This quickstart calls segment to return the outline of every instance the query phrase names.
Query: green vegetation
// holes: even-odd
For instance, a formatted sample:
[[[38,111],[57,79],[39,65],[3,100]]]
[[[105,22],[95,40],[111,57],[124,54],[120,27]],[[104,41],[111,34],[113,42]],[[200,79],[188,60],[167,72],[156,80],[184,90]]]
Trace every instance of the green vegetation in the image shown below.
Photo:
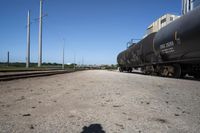
[[[26,64],[24,63],[19,62],[11,63],[8,64],[3,62],[0,62],[0,72],[17,71],[36,71],[53,70],[57,70],[62,69],[62,64],[56,63],[44,63],[43,62],[42,67],[37,67],[37,63],[30,63],[30,67],[28,68],[26,68]],[[65,69],[74,69],[74,67],[77,69],[106,69],[110,70],[117,69],[118,66],[116,65],[89,65],[79,66],[76,64],[65,64]]]
[[[8,63],[10,64],[0,62],[0,70],[1,72],[12,71],[38,71],[42,70],[40,71],[47,70],[52,70],[56,69],[54,70],[62,69],[62,64],[54,63],[44,63],[43,62],[42,67],[37,67],[37,63],[30,63],[30,67],[28,68],[26,68],[26,64],[24,63],[18,62],[12,63]],[[65,65],[65,69],[72,68],[74,68],[70,65]]]
[[[106,69],[110,70],[117,69],[118,65],[117,65],[111,64],[113,65],[101,65],[101,69]]]

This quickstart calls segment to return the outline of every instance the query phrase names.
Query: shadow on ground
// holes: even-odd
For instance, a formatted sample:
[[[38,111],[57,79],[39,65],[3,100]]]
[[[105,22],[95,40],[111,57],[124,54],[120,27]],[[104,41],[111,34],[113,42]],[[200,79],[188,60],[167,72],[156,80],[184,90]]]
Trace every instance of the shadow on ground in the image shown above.
[[[199,79],[192,77],[194,76],[189,76],[187,75],[183,77],[177,78],[169,77],[159,76],[154,74],[150,74],[148,75],[141,72],[125,72],[123,73],[137,74],[149,76],[161,77],[166,78],[179,79],[187,80],[200,81],[200,78],[197,78]]]
[[[83,131],[80,133],[106,133],[103,129],[101,125],[102,124],[92,124],[88,126],[89,127],[85,126],[83,127]]]

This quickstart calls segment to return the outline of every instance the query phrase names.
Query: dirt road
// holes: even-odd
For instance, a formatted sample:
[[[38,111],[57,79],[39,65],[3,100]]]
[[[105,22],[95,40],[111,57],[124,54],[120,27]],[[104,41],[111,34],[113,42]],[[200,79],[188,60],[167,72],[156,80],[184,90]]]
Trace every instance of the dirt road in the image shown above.
[[[200,129],[200,81],[185,80],[148,76],[137,74],[131,74],[100,70],[91,70],[52,76],[17,80],[4,82],[0,82],[0,132],[5,133],[9,132],[24,133],[32,132],[41,133],[91,133],[91,131],[99,131],[96,133],[199,133]]]

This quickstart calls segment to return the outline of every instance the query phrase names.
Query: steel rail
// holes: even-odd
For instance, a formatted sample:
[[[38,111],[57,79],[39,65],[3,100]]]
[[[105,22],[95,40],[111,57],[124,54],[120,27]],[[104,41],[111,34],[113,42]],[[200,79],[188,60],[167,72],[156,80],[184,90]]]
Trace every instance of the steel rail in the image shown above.
[[[66,73],[75,72],[74,70],[61,70],[59,71],[53,71],[37,72],[21,73],[20,73],[4,74],[0,75],[0,81],[6,81],[19,79],[28,78],[36,77],[49,76],[58,74],[62,74]]]

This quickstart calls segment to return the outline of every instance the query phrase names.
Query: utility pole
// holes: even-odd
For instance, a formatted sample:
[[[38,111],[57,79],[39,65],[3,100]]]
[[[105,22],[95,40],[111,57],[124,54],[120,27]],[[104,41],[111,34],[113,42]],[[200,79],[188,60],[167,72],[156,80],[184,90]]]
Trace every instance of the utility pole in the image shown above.
[[[76,68],[76,54],[74,54],[74,71]]]
[[[84,57],[82,57],[82,68],[84,65]]]
[[[62,68],[64,71],[64,65],[65,61],[64,63],[65,57],[64,59],[65,53],[65,40],[64,38],[63,50],[63,61]]]
[[[42,17],[43,4],[43,0],[40,0],[40,10],[39,23],[39,54],[38,67],[41,67],[42,61],[42,19],[43,15]]]
[[[8,50],[7,55],[7,66],[9,66],[10,60],[10,55]]]
[[[29,68],[30,60],[30,11],[28,11],[27,24],[27,51],[26,64],[26,68]]]

